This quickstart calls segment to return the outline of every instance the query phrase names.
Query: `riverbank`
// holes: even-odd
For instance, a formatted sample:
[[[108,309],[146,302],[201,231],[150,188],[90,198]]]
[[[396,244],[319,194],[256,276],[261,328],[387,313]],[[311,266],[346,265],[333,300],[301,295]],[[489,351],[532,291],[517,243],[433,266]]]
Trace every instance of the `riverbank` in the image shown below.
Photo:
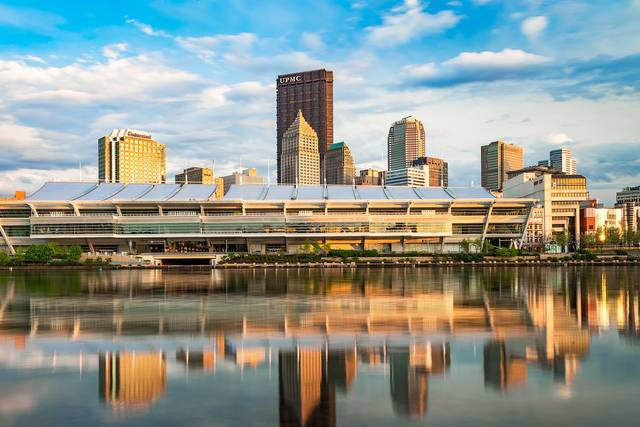
[[[239,263],[227,262],[214,265],[123,265],[83,266],[29,265],[6,267],[0,267],[0,271],[93,271],[118,270],[186,270],[237,269],[255,269],[312,268],[369,268],[404,267],[408,268],[465,266],[488,267],[538,266],[542,267],[589,266],[640,266],[640,260],[636,258],[632,259],[625,259],[617,257],[592,260],[560,259],[556,258],[542,259],[487,259],[479,261],[433,260],[399,259],[377,260],[355,260],[296,263],[288,262],[247,262]]]

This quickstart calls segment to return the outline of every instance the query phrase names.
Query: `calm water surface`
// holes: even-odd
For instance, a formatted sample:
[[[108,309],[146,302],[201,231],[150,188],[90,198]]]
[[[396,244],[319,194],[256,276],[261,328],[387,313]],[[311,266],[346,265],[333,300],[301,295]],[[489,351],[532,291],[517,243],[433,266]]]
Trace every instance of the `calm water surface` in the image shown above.
[[[189,272],[143,271],[88,272],[0,272],[0,426],[188,425],[193,426],[378,426],[417,425],[442,426],[637,425],[640,415],[640,327],[639,314],[640,268],[636,267],[459,268],[280,270]]]

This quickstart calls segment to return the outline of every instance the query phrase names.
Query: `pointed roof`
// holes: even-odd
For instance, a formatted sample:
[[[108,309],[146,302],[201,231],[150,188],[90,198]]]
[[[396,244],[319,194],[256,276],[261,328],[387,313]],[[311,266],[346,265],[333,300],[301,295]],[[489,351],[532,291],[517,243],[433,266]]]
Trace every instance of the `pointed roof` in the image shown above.
[[[317,134],[313,128],[306,120],[303,115],[301,110],[298,111],[296,118],[284,134],[288,134],[292,132],[301,133],[309,133],[309,132],[313,133],[316,138]]]

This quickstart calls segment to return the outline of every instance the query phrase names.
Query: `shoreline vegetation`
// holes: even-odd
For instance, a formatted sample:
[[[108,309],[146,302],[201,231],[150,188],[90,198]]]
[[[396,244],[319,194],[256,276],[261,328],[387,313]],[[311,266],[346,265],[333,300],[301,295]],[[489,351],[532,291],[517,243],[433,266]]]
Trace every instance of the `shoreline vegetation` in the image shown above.
[[[598,254],[586,249],[573,253],[551,254],[532,253],[518,249],[493,247],[487,244],[481,251],[473,251],[471,245],[461,245],[461,252],[442,254],[415,252],[392,254],[381,254],[374,250],[344,250],[314,245],[303,253],[295,254],[256,254],[236,253],[225,255],[213,265],[191,264],[165,265],[144,265],[112,264],[111,258],[95,257],[84,257],[79,246],[58,246],[53,244],[31,246],[13,255],[0,251],[0,270],[91,269],[199,269],[222,268],[269,268],[303,267],[312,268],[348,267],[404,267],[467,265],[488,266],[508,266],[521,265],[525,266],[606,265],[640,265],[640,252],[634,251],[630,253],[624,250],[616,250],[610,253]]]

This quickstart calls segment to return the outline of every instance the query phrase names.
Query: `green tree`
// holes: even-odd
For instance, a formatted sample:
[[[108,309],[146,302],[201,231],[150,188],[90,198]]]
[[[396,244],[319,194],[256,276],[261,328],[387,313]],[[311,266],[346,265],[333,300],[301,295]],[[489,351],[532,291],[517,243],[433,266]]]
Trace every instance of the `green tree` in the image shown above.
[[[610,227],[605,230],[606,242],[609,244],[619,244],[621,241],[621,233],[619,229],[614,227]]]
[[[51,245],[45,245],[33,244],[25,251],[24,256],[25,261],[33,263],[38,263],[42,264],[50,262],[55,254],[55,247]]]
[[[595,233],[582,233],[581,238],[581,245],[584,247],[592,247],[596,245],[596,238]]]
[[[558,245],[562,247],[562,251],[565,252],[567,251],[567,246],[569,242],[569,236],[568,234],[565,230],[564,232],[554,235],[554,240]]]
[[[12,260],[11,259],[10,255],[6,252],[2,251],[0,253],[0,266],[6,266],[10,265]]]
[[[79,246],[76,245],[69,247],[66,252],[66,261],[75,263],[79,262],[80,259],[82,254],[82,248]]]
[[[460,242],[460,249],[462,253],[468,254],[470,251],[470,247],[471,243],[469,240],[465,239]]]

